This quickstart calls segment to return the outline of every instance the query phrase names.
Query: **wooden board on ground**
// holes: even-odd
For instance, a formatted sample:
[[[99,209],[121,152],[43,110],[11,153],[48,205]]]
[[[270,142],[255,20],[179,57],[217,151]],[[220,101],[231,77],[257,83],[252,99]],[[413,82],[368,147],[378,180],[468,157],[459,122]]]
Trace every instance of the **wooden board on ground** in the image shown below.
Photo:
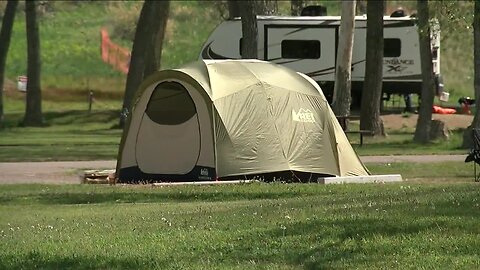
[[[115,170],[88,170],[84,172],[82,180],[82,183],[91,184],[108,184],[112,183],[114,178]]]

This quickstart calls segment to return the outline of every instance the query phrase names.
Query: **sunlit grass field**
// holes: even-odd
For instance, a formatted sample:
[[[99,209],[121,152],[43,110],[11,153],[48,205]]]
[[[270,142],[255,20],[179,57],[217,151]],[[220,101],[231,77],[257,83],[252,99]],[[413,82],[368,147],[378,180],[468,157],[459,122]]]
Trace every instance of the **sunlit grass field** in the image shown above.
[[[480,214],[478,183],[430,184],[401,183],[397,184],[347,185],[328,186],[313,184],[259,184],[216,186],[153,187],[64,185],[58,186],[32,185],[4,185],[0,192],[0,268],[5,269],[303,269],[344,268],[367,269],[392,268],[400,269],[411,268],[451,268],[474,269],[480,265],[480,229],[478,225]]]

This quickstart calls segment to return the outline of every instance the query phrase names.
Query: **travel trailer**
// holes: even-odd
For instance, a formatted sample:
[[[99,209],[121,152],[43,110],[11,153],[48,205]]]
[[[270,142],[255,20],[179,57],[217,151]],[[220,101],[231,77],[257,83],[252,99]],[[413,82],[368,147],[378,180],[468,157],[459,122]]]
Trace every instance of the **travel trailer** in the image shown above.
[[[300,16],[296,17],[258,16],[258,58],[285,66],[299,72],[306,74],[315,80],[321,87],[328,100],[332,100],[334,86],[339,30],[341,18],[337,16]],[[397,17],[393,14],[384,18],[384,49],[383,72],[383,91],[386,97],[392,94],[421,94],[421,69],[418,30],[415,17]],[[211,34],[201,50],[200,59],[240,59],[242,30],[240,18],[236,18],[221,23]],[[355,16],[354,44],[352,55],[352,95],[353,103],[359,106],[365,73],[366,37],[366,16]],[[437,83],[437,91],[441,91],[440,62],[440,44],[439,27],[434,27],[432,33],[432,41],[433,67]]]

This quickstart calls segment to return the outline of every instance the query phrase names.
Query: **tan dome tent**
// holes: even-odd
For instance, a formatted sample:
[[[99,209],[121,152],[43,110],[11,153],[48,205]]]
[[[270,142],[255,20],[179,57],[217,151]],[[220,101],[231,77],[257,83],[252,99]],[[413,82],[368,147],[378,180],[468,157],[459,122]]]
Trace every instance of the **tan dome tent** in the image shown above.
[[[306,76],[275,64],[254,60],[202,60],[178,69],[158,71],[146,79],[139,88],[134,106],[129,116],[121,144],[117,168],[118,182],[170,182],[253,178],[260,176],[268,179],[275,177],[299,178],[303,180],[315,180],[319,177],[330,176],[355,176],[368,175],[368,172],[354,151],[336,119],[319,86]]]

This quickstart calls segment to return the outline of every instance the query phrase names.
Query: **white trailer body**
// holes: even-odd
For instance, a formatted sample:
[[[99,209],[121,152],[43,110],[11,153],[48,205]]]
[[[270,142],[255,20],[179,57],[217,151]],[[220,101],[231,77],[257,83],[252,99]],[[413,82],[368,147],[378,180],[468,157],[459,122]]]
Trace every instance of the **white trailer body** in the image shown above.
[[[335,77],[335,69],[339,36],[340,16],[310,16],[294,17],[260,16],[256,18],[258,23],[258,58],[280,64],[310,76],[321,86],[327,98],[331,101]],[[418,29],[415,18],[405,17],[392,17],[384,16],[384,23],[383,92],[389,94],[421,93],[421,71]],[[241,20],[237,18],[223,22],[213,31],[201,50],[200,58],[207,59],[240,59],[241,39],[242,35]],[[366,16],[356,16],[352,57],[352,94],[354,101],[359,102],[365,76],[366,34]],[[434,71],[435,75],[440,76],[439,31],[436,27],[432,33],[432,47]]]

